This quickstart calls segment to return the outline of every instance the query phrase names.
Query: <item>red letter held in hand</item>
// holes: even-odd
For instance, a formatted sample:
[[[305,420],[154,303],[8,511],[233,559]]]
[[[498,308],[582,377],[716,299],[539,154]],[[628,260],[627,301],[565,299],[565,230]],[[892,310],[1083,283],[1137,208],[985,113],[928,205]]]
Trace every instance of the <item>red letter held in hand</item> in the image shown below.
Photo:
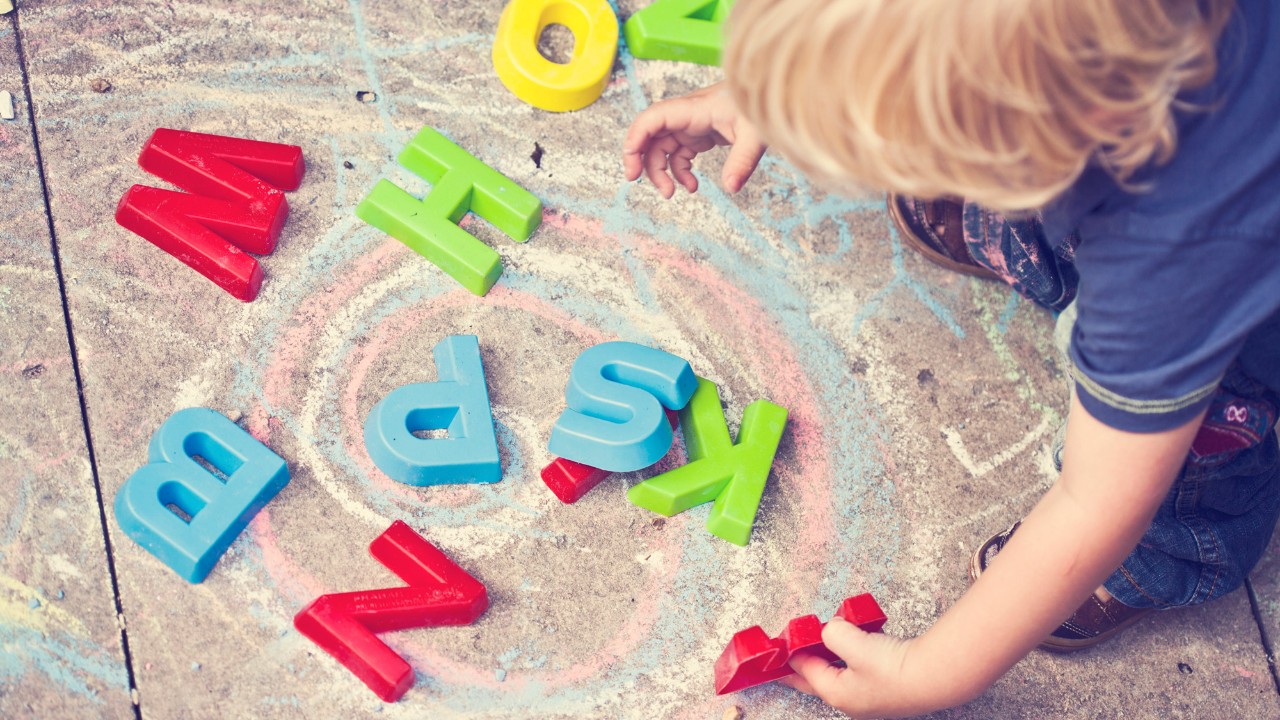
[[[759,626],[753,626],[735,634],[730,643],[715,664],[715,682],[717,695],[734,692],[776,680],[794,674],[788,661],[796,652],[807,651],[834,662],[839,659],[822,643],[821,634],[824,624],[813,614],[791,620],[784,632],[776,638],[769,638]],[[886,621],[886,616],[870,594],[863,594],[845,600],[836,614],[866,632],[879,632]]]
[[[184,262],[236,297],[247,302],[256,298],[262,279],[261,267],[248,253],[271,254],[289,210],[283,192],[298,188],[305,170],[301,149],[297,146],[173,130],[158,129],[147,142],[138,160],[141,167],[191,194],[139,185],[132,186],[122,197],[116,210],[116,221]]]
[[[612,473],[608,471],[563,458],[556,458],[541,471],[541,477],[544,482],[561,501],[567,504],[575,503]],[[663,408],[673,431],[678,425],[678,411]]]
[[[384,701],[395,702],[412,686],[414,675],[409,664],[374,634],[410,628],[471,624],[488,608],[487,591],[483,585],[403,522],[397,520],[369,546],[374,558],[410,585],[405,587],[322,595],[295,616],[294,624],[297,629],[348,668]]]

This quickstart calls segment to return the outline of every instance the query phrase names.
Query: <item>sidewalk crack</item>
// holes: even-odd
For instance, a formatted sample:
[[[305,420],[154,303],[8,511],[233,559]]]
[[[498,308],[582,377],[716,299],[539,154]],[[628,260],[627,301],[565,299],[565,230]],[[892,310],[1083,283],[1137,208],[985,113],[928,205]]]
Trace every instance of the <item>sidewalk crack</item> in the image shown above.
[[[1265,653],[1266,662],[1278,695],[1280,695],[1280,673],[1278,673],[1275,654],[1261,614],[1259,600],[1251,580],[1246,578],[1245,585],[1252,613],[1259,632],[1261,643]]]
[[[41,149],[39,128],[36,122],[30,81],[20,21],[22,8],[18,7],[10,14],[28,119],[31,129],[33,147],[36,159],[36,168],[40,183],[55,272],[57,277],[64,322],[76,387],[81,419],[98,509],[115,612],[120,629],[120,639],[135,720],[142,720],[137,683],[125,623],[119,621],[124,615],[98,467],[84,391],[84,386],[69,306],[65,279],[51,207],[50,196]]]

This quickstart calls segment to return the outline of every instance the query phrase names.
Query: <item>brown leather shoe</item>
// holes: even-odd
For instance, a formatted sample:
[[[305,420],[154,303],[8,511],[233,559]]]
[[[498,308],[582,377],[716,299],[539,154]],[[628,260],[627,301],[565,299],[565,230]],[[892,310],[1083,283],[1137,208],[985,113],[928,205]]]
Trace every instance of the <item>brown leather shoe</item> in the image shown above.
[[[1052,632],[1038,647],[1049,652],[1065,653],[1082,650],[1104,642],[1152,612],[1151,608],[1133,608],[1125,605],[1113,598],[1103,601],[1095,595],[1090,596],[1069,619]],[[1008,529],[991,537],[976,550],[971,560],[970,569],[971,582],[976,580],[1005,545],[1019,526],[1020,521]]]
[[[1040,644],[1039,648],[1050,652],[1067,653],[1085,649],[1104,642],[1152,612],[1152,608],[1131,608],[1112,598],[1102,601],[1094,594],[1077,609],[1073,615]]]
[[[963,205],[959,202],[947,199],[922,200],[902,195],[890,194],[888,198],[888,210],[904,244],[918,252],[929,261],[952,271],[985,279],[1000,280],[995,273],[975,262],[969,252],[963,235]]]

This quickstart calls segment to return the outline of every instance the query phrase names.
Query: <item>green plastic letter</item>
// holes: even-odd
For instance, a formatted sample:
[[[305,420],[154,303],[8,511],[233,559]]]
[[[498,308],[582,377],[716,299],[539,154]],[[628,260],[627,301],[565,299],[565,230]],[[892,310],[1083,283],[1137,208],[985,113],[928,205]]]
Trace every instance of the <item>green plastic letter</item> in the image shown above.
[[[788,410],[765,400],[757,400],[745,409],[737,444],[731,442],[717,387],[708,380],[699,377],[699,388],[679,415],[690,463],[631,487],[627,495],[631,503],[669,517],[706,502],[716,501],[707,521],[707,528],[713,535],[742,546],[747,545],[762,495],[787,418]]]
[[[502,273],[499,254],[459,227],[457,223],[468,210],[488,221],[517,242],[524,242],[541,223],[542,204],[537,198],[430,127],[424,127],[398,156],[399,163],[432,184],[430,193],[421,202],[389,180],[381,179],[355,210],[359,218],[398,239],[439,267],[476,295],[485,295]]]
[[[715,66],[719,66],[722,46],[722,24],[733,4],[733,0],[658,0],[634,14],[624,23],[624,37],[631,52],[636,58],[682,61]]]

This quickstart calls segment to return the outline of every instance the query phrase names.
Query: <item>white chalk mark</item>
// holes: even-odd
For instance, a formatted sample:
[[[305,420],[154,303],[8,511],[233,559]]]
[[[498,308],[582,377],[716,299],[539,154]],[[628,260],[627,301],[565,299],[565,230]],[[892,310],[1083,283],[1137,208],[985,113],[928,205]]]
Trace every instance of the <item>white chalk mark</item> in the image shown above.
[[[84,579],[84,575],[80,568],[73,564],[65,554],[57,553],[46,556],[46,562],[50,570],[58,576],[64,579]]]
[[[56,279],[56,273],[52,267],[47,268],[39,267],[30,267],[13,264],[0,265],[0,272],[4,272],[41,278]]]
[[[952,428],[944,426],[940,428],[949,448],[958,460],[973,477],[981,477],[1003,464],[1022,452],[1038,438],[1045,433],[1050,424],[1050,417],[1045,415],[1039,424],[1016,443],[1003,451],[980,463],[975,461],[965,446],[959,432]]]

